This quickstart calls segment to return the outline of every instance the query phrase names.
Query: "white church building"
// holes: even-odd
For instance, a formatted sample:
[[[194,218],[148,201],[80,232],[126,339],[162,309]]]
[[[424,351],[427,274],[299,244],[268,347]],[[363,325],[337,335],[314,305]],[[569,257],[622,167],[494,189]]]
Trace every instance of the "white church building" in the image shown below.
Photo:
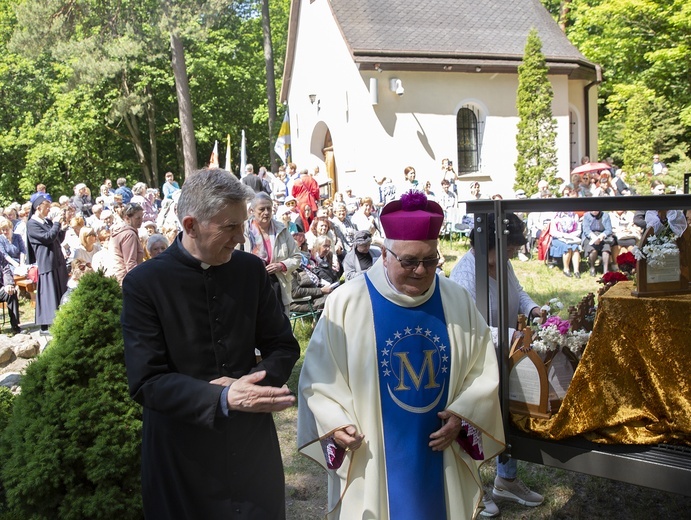
[[[289,107],[293,161],[302,169],[318,166],[332,178],[332,192],[351,186],[355,193],[376,193],[375,177],[389,176],[396,185],[404,181],[403,169],[413,165],[419,182],[432,181],[433,191],[440,191],[441,159],[450,158],[459,177],[460,196],[464,196],[471,181],[480,181],[484,195],[499,193],[506,197],[513,196],[515,178],[518,74],[528,33],[534,27],[541,38],[554,94],[553,115],[557,122],[558,174],[565,179],[584,154],[597,159],[597,86],[601,79],[601,71],[572,45],[539,0],[292,0],[281,99]]]

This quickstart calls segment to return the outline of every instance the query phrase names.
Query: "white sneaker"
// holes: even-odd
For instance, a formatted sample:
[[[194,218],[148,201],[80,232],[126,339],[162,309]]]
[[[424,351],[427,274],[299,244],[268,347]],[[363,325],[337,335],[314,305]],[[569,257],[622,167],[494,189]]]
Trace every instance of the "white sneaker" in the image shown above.
[[[529,257],[524,254],[523,252],[519,252],[518,254],[518,258],[521,262],[525,262],[529,261]]]
[[[484,509],[480,513],[481,516],[493,518],[499,515],[500,511],[498,507],[494,501],[489,493],[485,492],[483,495],[483,499]]]
[[[495,499],[501,498],[507,500],[513,501],[525,506],[535,507],[541,504],[545,500],[543,496],[530,490],[518,477],[514,481],[510,481],[497,476],[494,482],[493,495]]]

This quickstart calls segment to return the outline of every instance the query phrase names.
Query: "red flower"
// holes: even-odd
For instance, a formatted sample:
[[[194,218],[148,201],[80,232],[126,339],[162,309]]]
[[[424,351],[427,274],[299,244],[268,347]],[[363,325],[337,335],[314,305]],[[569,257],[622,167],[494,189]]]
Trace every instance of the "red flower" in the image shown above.
[[[616,263],[620,266],[625,265],[635,267],[636,263],[636,260],[634,256],[631,252],[627,252],[621,254],[616,257]]]
[[[628,277],[621,272],[615,272],[612,271],[605,273],[599,281],[604,284],[615,284],[619,281],[627,281]]]

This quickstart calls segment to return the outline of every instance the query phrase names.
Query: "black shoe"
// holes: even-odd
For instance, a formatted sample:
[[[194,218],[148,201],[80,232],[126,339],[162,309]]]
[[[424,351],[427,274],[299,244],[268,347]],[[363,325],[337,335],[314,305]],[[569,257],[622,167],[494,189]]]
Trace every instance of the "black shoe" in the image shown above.
[[[591,268],[589,272],[589,273],[591,277],[595,277],[596,276],[596,272],[594,268]]]
[[[571,278],[573,276],[571,272],[565,271],[563,271],[563,274],[567,277]]]
[[[49,330],[41,330],[40,333],[41,336],[50,336],[51,334]]]
[[[574,272],[573,275],[576,277],[574,278],[580,279],[581,277],[581,276],[580,272],[576,271],[578,272]]]
[[[24,331],[19,327],[13,327],[12,329],[12,333],[16,335],[17,334],[22,334]]]

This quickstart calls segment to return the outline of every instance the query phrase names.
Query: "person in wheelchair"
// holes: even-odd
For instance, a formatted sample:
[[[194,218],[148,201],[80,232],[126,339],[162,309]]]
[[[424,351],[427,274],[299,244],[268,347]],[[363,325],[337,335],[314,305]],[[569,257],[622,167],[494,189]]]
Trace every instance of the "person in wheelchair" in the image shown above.
[[[320,279],[309,269],[302,267],[292,273],[293,279],[291,295],[293,300],[290,305],[290,313],[304,313],[323,310],[327,296],[332,292],[334,288],[331,284],[327,285],[322,285]]]

